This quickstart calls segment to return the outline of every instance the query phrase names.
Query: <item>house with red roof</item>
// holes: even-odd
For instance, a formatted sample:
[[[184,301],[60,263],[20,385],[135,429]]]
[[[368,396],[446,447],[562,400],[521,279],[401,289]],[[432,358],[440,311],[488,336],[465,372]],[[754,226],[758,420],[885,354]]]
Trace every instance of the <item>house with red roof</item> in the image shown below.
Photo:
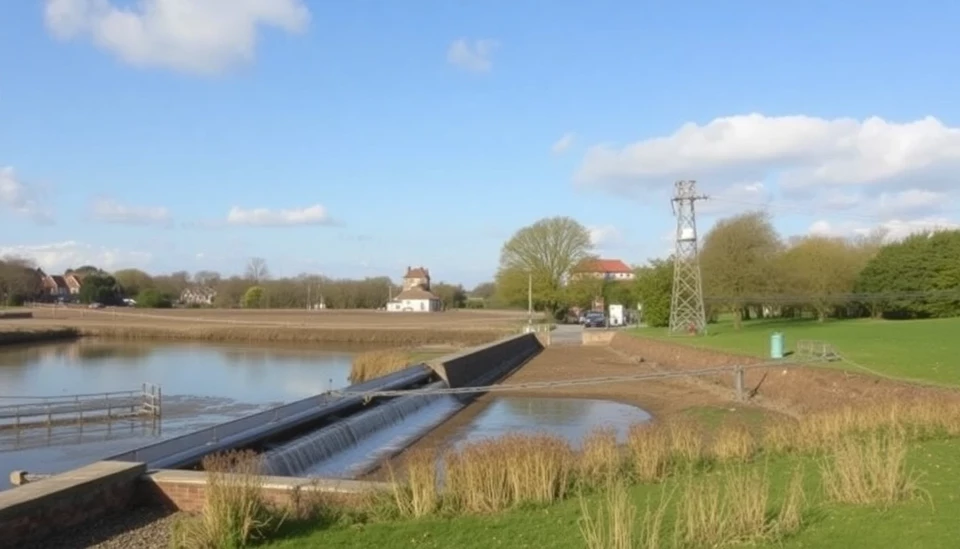
[[[632,281],[635,277],[634,270],[620,259],[589,259],[583,261],[574,268],[571,273],[571,279],[593,278],[600,279],[607,281]]]

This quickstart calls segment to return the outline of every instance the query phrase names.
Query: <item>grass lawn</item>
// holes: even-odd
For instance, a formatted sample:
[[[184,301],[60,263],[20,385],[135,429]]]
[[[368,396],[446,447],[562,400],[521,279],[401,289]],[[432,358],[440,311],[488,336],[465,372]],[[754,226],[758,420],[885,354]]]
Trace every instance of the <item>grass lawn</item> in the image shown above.
[[[779,458],[754,464],[749,467],[769,467],[773,488],[772,505],[778,505],[789,473],[800,459],[805,461],[807,499],[810,503],[806,525],[799,533],[782,541],[750,545],[754,547],[808,547],[845,549],[853,547],[918,548],[955,548],[960,537],[960,498],[960,440],[936,440],[912,445],[908,465],[921,474],[919,482],[927,498],[901,503],[885,511],[878,508],[827,503],[823,500],[817,464],[812,458]],[[547,508],[516,510],[497,515],[402,521],[362,525],[341,525],[320,529],[310,524],[287,524],[282,533],[283,539],[267,543],[267,547],[288,549],[317,547],[340,548],[400,547],[478,549],[483,548],[585,548],[578,526],[580,511],[579,502],[574,498]],[[641,485],[631,488],[632,501],[641,515],[649,504],[655,505],[661,494],[661,486]],[[673,519],[671,510],[665,518],[663,531],[668,540],[671,536]],[[675,481],[668,481],[663,485],[668,492]]]
[[[722,321],[708,326],[708,335],[700,338],[669,337],[665,329],[643,328],[632,331],[636,336],[661,338],[701,347],[730,351],[765,357],[769,357],[770,334],[777,331],[784,333],[786,350],[792,350],[797,340],[817,340],[830,343],[845,357],[853,362],[889,376],[948,385],[960,385],[960,343],[957,339],[960,334],[960,318],[896,321],[865,319],[828,321],[821,323],[811,320],[758,320],[745,322],[741,330],[735,332],[732,322]],[[837,362],[838,367],[857,368],[849,363]]]

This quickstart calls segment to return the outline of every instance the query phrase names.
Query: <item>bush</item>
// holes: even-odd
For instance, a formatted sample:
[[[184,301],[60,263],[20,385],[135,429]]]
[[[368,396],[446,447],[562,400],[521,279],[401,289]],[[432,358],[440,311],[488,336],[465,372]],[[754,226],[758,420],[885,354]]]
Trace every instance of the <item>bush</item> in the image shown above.
[[[142,308],[172,308],[172,301],[170,297],[154,289],[147,289],[140,292],[136,298],[136,306]]]

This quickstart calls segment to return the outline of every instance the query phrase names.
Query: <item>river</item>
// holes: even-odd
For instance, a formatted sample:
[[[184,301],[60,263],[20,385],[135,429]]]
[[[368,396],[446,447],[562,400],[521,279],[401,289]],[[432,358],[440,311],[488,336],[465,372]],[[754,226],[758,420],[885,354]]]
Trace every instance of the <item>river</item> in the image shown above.
[[[37,473],[56,473],[159,440],[179,435],[280,404],[346,386],[352,357],[352,352],[279,346],[77,340],[73,342],[0,348],[0,404],[16,402],[6,397],[31,396],[51,396],[139,389],[144,382],[161,385],[163,393],[163,420],[159,423],[128,420],[102,424],[0,431],[0,489],[9,487],[7,479],[10,470],[23,469]]]

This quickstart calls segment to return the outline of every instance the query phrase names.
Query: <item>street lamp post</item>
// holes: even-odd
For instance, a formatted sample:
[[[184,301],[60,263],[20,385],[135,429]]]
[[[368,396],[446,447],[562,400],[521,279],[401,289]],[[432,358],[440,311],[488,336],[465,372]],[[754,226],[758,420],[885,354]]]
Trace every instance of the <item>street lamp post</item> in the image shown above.
[[[532,306],[532,272],[528,272],[528,325],[532,325],[532,316],[533,311]]]

